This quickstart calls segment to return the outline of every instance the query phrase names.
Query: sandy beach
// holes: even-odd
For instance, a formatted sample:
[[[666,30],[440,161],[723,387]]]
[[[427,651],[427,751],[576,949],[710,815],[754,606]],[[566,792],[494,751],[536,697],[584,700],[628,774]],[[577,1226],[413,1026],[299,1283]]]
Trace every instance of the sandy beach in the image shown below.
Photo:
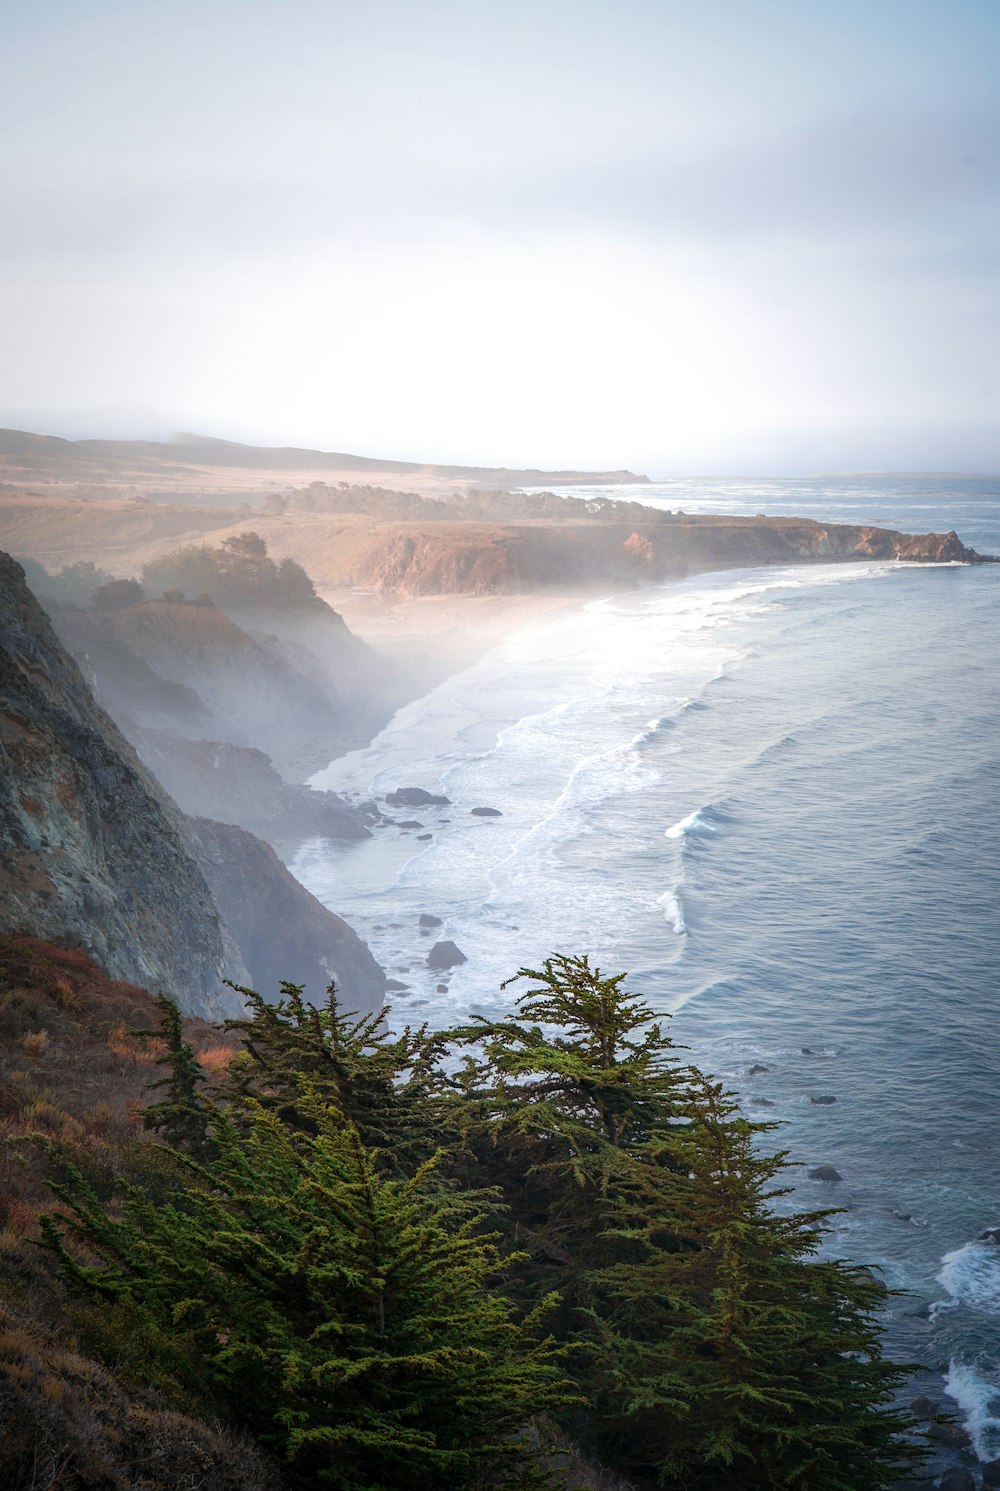
[[[432,683],[471,665],[512,632],[607,593],[607,587],[576,587],[553,587],[542,592],[518,595],[457,595],[404,598],[355,589],[319,589],[320,597],[335,609],[359,638],[385,653],[426,671]]]

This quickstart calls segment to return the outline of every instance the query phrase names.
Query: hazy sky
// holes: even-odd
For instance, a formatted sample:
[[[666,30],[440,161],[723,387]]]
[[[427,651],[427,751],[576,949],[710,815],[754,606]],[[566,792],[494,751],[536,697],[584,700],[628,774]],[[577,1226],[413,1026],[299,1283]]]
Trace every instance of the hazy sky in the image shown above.
[[[441,0],[152,0],[0,0],[0,422],[71,435],[164,435],[179,427],[236,438],[416,458],[691,471],[1000,468],[1000,0]]]

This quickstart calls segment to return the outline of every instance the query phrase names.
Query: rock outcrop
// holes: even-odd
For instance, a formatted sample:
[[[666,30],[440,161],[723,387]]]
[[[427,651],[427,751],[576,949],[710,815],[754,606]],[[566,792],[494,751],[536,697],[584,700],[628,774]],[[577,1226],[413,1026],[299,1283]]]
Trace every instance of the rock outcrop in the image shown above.
[[[369,824],[378,818],[375,808],[357,809],[332,792],[315,790],[283,780],[264,751],[211,740],[195,740],[163,731],[139,731],[132,737],[140,755],[184,812],[196,817],[209,817],[245,828],[276,846],[305,837],[323,837],[338,840],[357,840],[370,836]]]
[[[197,818],[188,819],[189,837],[223,918],[234,935],[249,970],[250,984],[268,999],[277,998],[281,980],[306,985],[306,997],[320,1003],[328,982],[335,981],[346,1009],[375,1012],[384,1004],[387,979],[369,950],[346,923],[316,900],[289,872],[269,846],[241,828]]]
[[[297,755],[304,740],[317,741],[314,769],[327,761],[346,740],[344,703],[314,660],[311,673],[301,656],[293,662],[287,645],[260,633],[247,633],[216,605],[155,599],[108,612],[60,610],[54,617],[57,630],[78,657],[84,657],[92,664],[101,695],[107,690],[113,709],[147,722],[142,703],[135,700],[128,683],[139,668],[174,690],[185,689],[190,709],[175,711],[171,731],[197,738],[208,737],[246,747],[262,747],[277,759]],[[125,657],[133,660],[127,673],[121,665]]]
[[[219,915],[206,881],[187,846],[182,819],[107,715],[97,706],[80,670],[61,645],[47,617],[25,584],[23,570],[8,556],[0,554],[0,929],[76,941],[112,976],[154,989],[174,991],[188,1012],[215,1014],[240,1002],[219,991],[226,960]]]
[[[224,977],[274,995],[281,979],[304,983],[319,998],[332,975],[362,1010],[379,1009],[385,992],[384,975],[360,939],[293,879],[269,846],[243,829],[202,819],[186,819],[94,698],[79,667],[63,647],[15,561],[0,553],[0,930],[78,943],[110,976],[176,996],[184,1012],[215,1017],[242,1009],[242,998],[222,984]]]

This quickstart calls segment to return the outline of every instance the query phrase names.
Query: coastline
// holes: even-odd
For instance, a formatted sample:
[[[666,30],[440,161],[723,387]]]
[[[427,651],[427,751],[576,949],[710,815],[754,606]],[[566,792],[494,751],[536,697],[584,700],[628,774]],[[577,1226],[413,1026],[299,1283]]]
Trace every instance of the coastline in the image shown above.
[[[405,703],[473,664],[512,633],[524,627],[608,594],[614,588],[607,585],[552,586],[540,591],[500,595],[450,594],[413,597],[355,589],[317,587],[318,596],[338,612],[355,635],[415,675]]]

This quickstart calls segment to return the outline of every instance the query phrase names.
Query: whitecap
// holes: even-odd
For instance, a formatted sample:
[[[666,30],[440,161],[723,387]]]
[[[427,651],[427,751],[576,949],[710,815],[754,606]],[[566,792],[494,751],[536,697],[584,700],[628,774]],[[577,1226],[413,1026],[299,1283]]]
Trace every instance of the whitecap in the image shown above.
[[[1000,1315],[1000,1247],[995,1243],[976,1240],[968,1243],[944,1256],[937,1278],[952,1299],[989,1315]]]
[[[988,1461],[1000,1455],[1000,1384],[982,1370],[952,1359],[945,1380],[946,1391],[957,1402],[965,1417],[965,1426],[969,1433],[976,1453],[981,1461]]]
[[[665,919],[673,928],[676,935],[680,936],[686,934],[686,927],[681,902],[678,893],[667,891],[657,898],[658,902],[663,908]]]
[[[713,832],[717,831],[714,826],[703,818],[704,809],[697,809],[665,830],[665,837],[669,839],[678,839],[695,830]]]

